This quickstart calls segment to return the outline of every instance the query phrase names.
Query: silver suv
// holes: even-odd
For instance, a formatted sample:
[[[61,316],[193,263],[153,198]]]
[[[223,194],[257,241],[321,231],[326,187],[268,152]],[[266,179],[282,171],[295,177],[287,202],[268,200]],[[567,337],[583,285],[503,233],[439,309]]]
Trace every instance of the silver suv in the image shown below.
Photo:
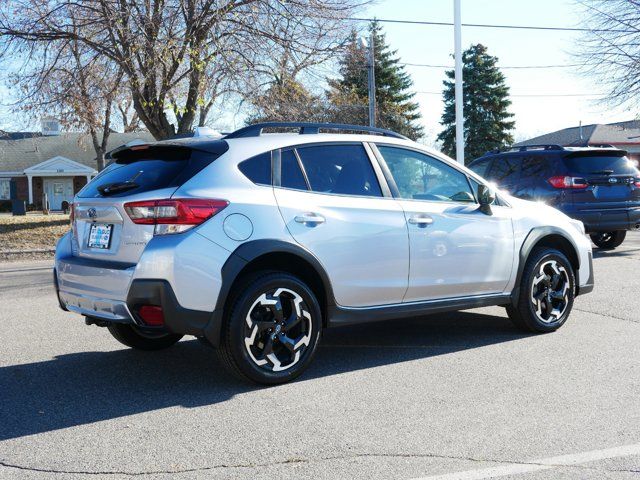
[[[273,123],[248,126],[221,139],[198,137],[121,148],[111,153],[112,163],[76,195],[73,205],[70,231],[57,244],[54,278],[61,308],[86,316],[86,323],[106,327],[121,343],[137,349],[154,350],[169,347],[185,335],[193,335],[216,348],[224,364],[241,377],[265,384],[285,383],[301,374],[313,359],[323,328],[351,323],[393,319],[493,305],[504,306],[516,326],[534,332],[556,331],[568,319],[575,296],[593,290],[592,252],[582,224],[545,205],[520,200],[495,190],[482,178],[443,155],[389,131],[349,125],[294,123]],[[298,133],[268,133],[264,130],[293,130]]]

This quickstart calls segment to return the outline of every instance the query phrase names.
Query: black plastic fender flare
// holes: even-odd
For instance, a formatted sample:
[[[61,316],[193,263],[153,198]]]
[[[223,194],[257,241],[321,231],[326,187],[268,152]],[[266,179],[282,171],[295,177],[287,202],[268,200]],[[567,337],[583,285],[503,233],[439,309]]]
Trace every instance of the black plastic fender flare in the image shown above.
[[[520,286],[524,269],[528,258],[534,247],[544,238],[553,235],[559,236],[569,242],[573,249],[577,260],[577,267],[574,272],[576,283],[576,290],[580,284],[579,279],[580,258],[579,251],[574,241],[560,228],[552,226],[539,226],[531,229],[527,235],[520,249],[518,267],[514,287],[511,294],[511,299],[512,305],[516,306],[520,292]]]

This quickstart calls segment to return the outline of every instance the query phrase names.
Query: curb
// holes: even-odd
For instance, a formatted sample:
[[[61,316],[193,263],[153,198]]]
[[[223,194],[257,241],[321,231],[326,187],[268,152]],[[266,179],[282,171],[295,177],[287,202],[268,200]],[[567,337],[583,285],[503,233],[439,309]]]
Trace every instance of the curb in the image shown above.
[[[23,254],[46,253],[55,253],[55,248],[51,248],[47,249],[41,249],[19,250],[0,250],[0,255],[19,255]]]

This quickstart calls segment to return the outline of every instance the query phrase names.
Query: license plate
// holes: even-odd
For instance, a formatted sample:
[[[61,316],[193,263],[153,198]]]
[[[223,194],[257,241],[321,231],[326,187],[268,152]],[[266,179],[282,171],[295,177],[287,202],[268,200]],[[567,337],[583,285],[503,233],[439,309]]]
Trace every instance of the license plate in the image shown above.
[[[90,228],[88,244],[89,248],[105,249],[109,249],[110,246],[111,236],[113,225],[105,224],[92,224]]]

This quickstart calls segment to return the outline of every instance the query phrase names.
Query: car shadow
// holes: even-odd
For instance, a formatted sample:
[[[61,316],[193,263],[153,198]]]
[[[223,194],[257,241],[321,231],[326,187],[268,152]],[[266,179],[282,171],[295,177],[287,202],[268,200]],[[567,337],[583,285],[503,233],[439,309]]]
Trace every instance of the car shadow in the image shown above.
[[[172,348],[158,352],[144,352],[127,349],[104,352],[93,351],[61,355],[47,361],[0,367],[0,440],[4,440],[146,412],[173,406],[195,407],[223,402],[238,394],[266,388],[241,382],[225,372],[211,349],[203,347],[198,340],[180,342]],[[309,369],[298,381],[307,381],[317,378],[389,364],[419,359],[521,339],[527,336],[516,330],[505,317],[469,312],[458,312],[444,315],[341,327],[327,330],[317,356]]]
[[[635,248],[631,249],[624,249],[608,250],[604,250],[594,249],[593,253],[594,259],[602,258],[623,257],[632,257],[637,256],[637,252],[640,252],[640,248]]]

